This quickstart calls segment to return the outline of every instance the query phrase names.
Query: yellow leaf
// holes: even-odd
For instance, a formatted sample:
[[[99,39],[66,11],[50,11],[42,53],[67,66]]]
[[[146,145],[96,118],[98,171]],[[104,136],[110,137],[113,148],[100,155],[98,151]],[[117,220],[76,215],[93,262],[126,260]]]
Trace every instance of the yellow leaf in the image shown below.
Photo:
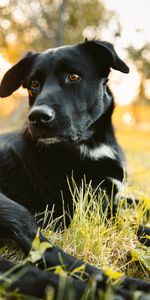
[[[48,242],[40,242],[39,235],[39,229],[32,243],[32,247],[28,256],[27,261],[29,261],[33,263],[37,262],[38,261],[42,258],[44,253],[47,249],[52,247],[52,245]]]
[[[123,273],[116,271],[114,271],[110,268],[109,267],[105,268],[105,270],[106,276],[107,274],[110,278],[115,280],[120,278],[121,277],[125,276],[124,275]]]
[[[131,251],[132,259],[133,263],[135,261],[139,261],[140,259],[141,253],[137,250],[133,250]]]
[[[64,271],[61,265],[60,265],[56,267],[55,272],[55,273],[63,276],[67,276],[67,272]]]

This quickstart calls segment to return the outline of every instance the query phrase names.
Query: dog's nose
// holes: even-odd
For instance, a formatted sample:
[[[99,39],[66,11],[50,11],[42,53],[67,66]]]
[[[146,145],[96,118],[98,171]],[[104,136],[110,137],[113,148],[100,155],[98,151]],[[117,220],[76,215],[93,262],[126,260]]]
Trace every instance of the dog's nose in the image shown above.
[[[54,110],[45,105],[40,105],[42,106],[37,106],[32,108],[28,116],[29,121],[35,125],[45,124],[45,125],[49,123],[54,119],[55,115]]]

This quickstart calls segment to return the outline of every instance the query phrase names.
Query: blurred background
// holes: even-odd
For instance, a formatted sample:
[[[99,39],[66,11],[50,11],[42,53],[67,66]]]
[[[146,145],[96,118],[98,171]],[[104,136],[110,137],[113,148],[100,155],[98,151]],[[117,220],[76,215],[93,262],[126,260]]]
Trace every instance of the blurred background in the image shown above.
[[[116,110],[114,114],[114,123],[118,138],[126,154],[129,173],[129,186],[135,187],[140,192],[150,195],[150,35],[149,31],[150,25],[150,20],[149,16],[150,8],[150,1],[148,0],[50,0],[0,0],[0,79],[10,66],[23,56],[26,51],[30,50],[41,51],[50,47],[56,47],[64,44],[77,43],[81,41],[85,38],[97,38],[109,41],[113,43],[118,53],[126,62],[130,68],[130,74],[126,75],[112,70],[110,78],[110,85],[116,101]],[[5,132],[14,129],[19,128],[24,121],[28,112],[27,94],[25,90],[21,89],[6,99],[0,99],[0,132]]]

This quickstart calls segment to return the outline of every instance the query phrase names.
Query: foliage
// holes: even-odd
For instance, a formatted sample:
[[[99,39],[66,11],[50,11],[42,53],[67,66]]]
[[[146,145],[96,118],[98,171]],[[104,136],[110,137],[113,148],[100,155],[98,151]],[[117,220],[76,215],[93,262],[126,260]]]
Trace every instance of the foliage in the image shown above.
[[[145,43],[140,49],[136,49],[131,46],[127,48],[128,54],[129,56],[136,66],[138,73],[139,71],[140,76],[140,80],[139,93],[137,99],[134,100],[137,102],[142,103],[142,102],[150,105],[150,101],[146,101],[148,100],[145,94],[145,81],[148,79],[150,79],[150,43]]]
[[[144,69],[144,74],[145,78],[150,79],[150,43],[147,43],[140,48],[141,49],[136,49],[131,46],[127,48],[128,53],[131,58],[136,64],[136,66],[139,72],[142,73]]]
[[[9,5],[0,5],[0,28],[1,42],[2,46],[1,51],[5,49],[6,54],[9,54],[9,58],[14,60],[23,52],[32,47],[37,51],[45,49],[51,46],[55,47],[67,43],[75,43],[83,40],[83,30],[89,29],[91,32],[99,31],[102,24],[106,22],[110,16],[106,11],[102,1],[96,0],[86,0],[82,1],[68,0],[35,0],[29,1],[25,0],[21,1],[17,0],[8,0]]]

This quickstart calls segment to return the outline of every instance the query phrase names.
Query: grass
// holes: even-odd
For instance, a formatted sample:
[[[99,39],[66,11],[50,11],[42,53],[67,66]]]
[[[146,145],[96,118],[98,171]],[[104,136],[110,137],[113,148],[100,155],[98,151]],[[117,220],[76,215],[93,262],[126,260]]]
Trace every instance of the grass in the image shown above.
[[[100,194],[97,201],[95,201],[95,194],[90,185],[86,187],[86,192],[83,194],[84,186],[84,181],[82,187],[79,191],[74,182],[74,190],[72,191],[73,201],[76,208],[75,211],[74,216],[69,227],[61,230],[61,226],[56,232],[54,229],[58,220],[53,220],[51,213],[46,210],[43,219],[44,223],[50,216],[50,221],[46,228],[41,228],[42,233],[56,245],[64,249],[68,253],[93,265],[103,270],[108,275],[114,284],[117,284],[121,277],[125,275],[140,278],[149,281],[150,263],[150,249],[140,243],[137,238],[136,231],[140,223],[148,224],[148,220],[146,218],[145,211],[150,208],[150,199],[144,195],[141,195],[141,200],[138,205],[134,203],[131,207],[127,207],[125,198],[121,198],[116,216],[114,219],[113,214],[109,220],[107,220],[107,212],[103,213],[102,210],[102,195]],[[15,245],[13,251],[12,248],[8,247],[1,248],[1,253],[13,260],[19,261],[24,258],[19,250],[17,254]],[[38,260],[39,251],[36,252],[32,251],[30,255],[30,261],[34,261]],[[57,267],[56,273],[62,273],[62,268]],[[46,300],[52,299],[48,292]],[[65,214],[62,217],[62,221],[65,225]],[[36,242],[38,246],[33,246],[39,250],[37,240]],[[107,299],[112,299],[111,297]]]
[[[83,194],[83,188],[79,191],[75,186],[75,191],[73,194],[73,200],[75,203],[76,208],[74,216],[68,229],[62,230],[64,231],[54,232],[53,229],[54,223],[50,223],[46,229],[43,229],[43,233],[46,237],[51,239],[54,243],[61,247],[68,253],[86,261],[105,271],[113,280],[124,275],[138,277],[149,280],[149,267],[142,257],[150,254],[150,250],[139,242],[137,238],[136,231],[138,227],[146,217],[144,218],[145,210],[150,207],[149,200],[146,196],[141,197],[141,201],[138,205],[134,204],[132,207],[124,208],[126,205],[126,198],[120,200],[118,211],[115,218],[113,216],[107,221],[107,212],[103,213],[102,210],[102,203],[101,194],[97,202],[95,199],[95,195],[90,186],[89,186],[85,194]]]
[[[49,224],[48,228],[42,232],[49,238],[50,238],[67,252],[96,266],[97,267],[109,272],[112,270],[112,279],[113,277],[113,272],[120,272],[123,274],[135,276],[140,274],[136,274],[137,270],[131,269],[130,267],[134,262],[132,257],[132,253],[136,249],[140,251],[148,251],[146,247],[141,245],[137,239],[136,232],[138,227],[144,220],[145,209],[150,208],[149,201],[145,196],[141,197],[141,202],[137,205],[135,204],[128,208],[127,207],[125,198],[120,200],[118,211],[114,219],[113,214],[109,220],[107,218],[107,210],[104,214],[102,211],[102,198],[101,193],[97,201],[95,201],[95,194],[92,190],[91,186],[88,186],[85,194],[83,194],[83,188],[79,191],[76,186],[73,195],[73,199],[76,208],[72,222],[68,229],[66,228],[63,232],[55,233],[50,229],[51,225]],[[149,277],[146,267],[142,267],[140,277]],[[133,228],[132,224],[135,224],[134,229]]]

